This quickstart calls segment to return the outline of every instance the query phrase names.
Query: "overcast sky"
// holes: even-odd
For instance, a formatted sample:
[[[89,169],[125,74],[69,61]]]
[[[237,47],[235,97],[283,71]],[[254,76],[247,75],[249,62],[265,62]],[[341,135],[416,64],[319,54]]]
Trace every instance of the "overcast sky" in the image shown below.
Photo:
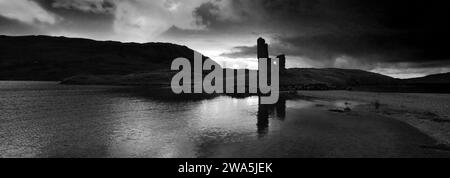
[[[0,34],[9,35],[47,35],[90,38],[100,40],[114,40],[126,42],[170,42],[188,46],[229,67],[255,66],[256,49],[254,45],[258,36],[266,38],[270,46],[271,56],[284,53],[288,56],[287,63],[288,67],[335,67],[367,70],[401,78],[420,76],[433,73],[450,72],[449,42],[450,36],[450,15],[449,6],[442,1],[423,0],[288,0],[0,0]]]

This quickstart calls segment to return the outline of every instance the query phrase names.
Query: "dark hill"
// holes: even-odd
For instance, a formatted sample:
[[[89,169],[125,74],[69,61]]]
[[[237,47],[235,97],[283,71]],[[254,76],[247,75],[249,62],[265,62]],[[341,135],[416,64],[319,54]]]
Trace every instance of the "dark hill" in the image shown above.
[[[365,71],[361,70],[341,69],[333,68],[317,69],[309,68],[296,68],[294,69],[288,69],[286,74],[284,83],[289,84],[322,84],[336,87],[341,88],[355,86],[372,86],[394,84],[398,82],[398,80],[391,77],[375,73]]]
[[[424,77],[407,79],[404,80],[405,83],[425,84],[450,84],[450,73],[445,73],[441,74],[437,74],[429,75]]]
[[[400,86],[399,84],[398,91],[420,92],[437,93],[450,93],[450,73],[444,73],[442,74],[435,74],[417,78],[405,79],[401,81],[401,85]]]
[[[150,72],[163,69],[169,70],[172,60],[178,57],[184,57],[192,60],[193,56],[193,50],[185,46],[166,43],[147,43],[143,44],[133,43],[125,43],[109,41],[97,41],[86,39],[40,36],[22,36],[18,37],[0,36],[0,80],[53,80],[58,81],[71,76],[83,74],[96,75],[124,75],[133,73]]]

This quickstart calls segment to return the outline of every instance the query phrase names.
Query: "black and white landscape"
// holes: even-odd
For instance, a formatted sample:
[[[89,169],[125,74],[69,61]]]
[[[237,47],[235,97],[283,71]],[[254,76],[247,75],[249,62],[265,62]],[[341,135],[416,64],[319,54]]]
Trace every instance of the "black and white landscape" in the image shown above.
[[[114,0],[26,0],[0,1],[0,157],[115,157],[182,158],[212,157],[231,158],[380,157],[450,157],[450,61],[449,48],[450,14],[445,1],[405,0],[388,1],[332,0]],[[280,99],[275,105],[261,105],[257,94],[174,94],[170,87],[172,77],[178,72],[170,70],[173,59],[182,57],[194,62],[194,51],[204,54],[203,61],[209,58],[224,68],[258,70],[258,56],[264,54],[271,58],[284,54],[280,75]],[[260,46],[261,36],[267,43],[266,48]]]

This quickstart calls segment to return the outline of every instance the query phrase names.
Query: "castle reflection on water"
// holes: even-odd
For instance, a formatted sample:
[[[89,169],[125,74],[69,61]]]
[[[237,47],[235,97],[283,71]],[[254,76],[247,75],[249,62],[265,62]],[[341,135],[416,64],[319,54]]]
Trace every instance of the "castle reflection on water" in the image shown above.
[[[258,134],[260,137],[264,136],[268,133],[269,123],[269,118],[277,119],[282,121],[285,119],[286,115],[286,99],[282,96],[276,104],[268,105],[259,104],[258,106],[257,119],[257,130]]]

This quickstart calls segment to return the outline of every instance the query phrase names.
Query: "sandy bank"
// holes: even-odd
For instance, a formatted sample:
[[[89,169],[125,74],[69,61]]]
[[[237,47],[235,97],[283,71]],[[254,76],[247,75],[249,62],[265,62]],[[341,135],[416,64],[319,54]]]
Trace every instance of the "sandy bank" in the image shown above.
[[[412,93],[390,93],[368,92],[344,91],[299,91],[298,93],[302,95],[327,99],[338,99],[362,101],[368,103],[359,108],[367,111],[403,121],[415,127],[434,138],[441,144],[450,145],[450,94],[434,94]]]

